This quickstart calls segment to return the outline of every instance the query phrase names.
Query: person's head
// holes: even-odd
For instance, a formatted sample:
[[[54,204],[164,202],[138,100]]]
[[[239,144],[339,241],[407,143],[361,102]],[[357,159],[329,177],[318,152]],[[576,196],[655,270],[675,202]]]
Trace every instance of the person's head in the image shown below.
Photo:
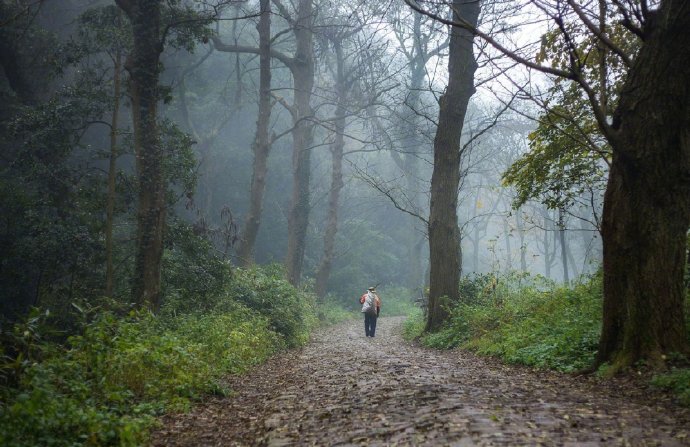
[[[375,292],[375,287],[369,287],[368,290],[370,292]]]

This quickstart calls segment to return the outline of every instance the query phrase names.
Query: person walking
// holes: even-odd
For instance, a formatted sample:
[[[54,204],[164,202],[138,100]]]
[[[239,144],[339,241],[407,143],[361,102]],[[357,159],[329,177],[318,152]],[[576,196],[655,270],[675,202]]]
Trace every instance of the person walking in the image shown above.
[[[362,305],[362,313],[364,313],[365,335],[368,337],[374,337],[376,328],[377,319],[380,312],[381,301],[374,287],[369,287],[366,293],[363,294],[360,298],[360,302]]]

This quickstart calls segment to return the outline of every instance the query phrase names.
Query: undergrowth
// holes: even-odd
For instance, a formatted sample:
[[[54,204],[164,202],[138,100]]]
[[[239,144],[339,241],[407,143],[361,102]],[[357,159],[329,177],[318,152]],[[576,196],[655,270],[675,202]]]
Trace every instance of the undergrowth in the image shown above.
[[[463,278],[460,284],[461,301],[450,309],[450,319],[439,332],[424,333],[424,317],[420,310],[407,319],[404,328],[404,336],[408,339],[418,339],[425,346],[441,349],[460,347],[485,355],[495,356],[507,362],[571,372],[591,367],[597,351],[601,328],[602,280],[600,273],[571,286],[559,285],[540,277],[530,277],[526,275],[510,275],[499,277],[489,274]],[[655,377],[651,384],[672,391],[683,405],[690,405],[690,369],[678,368]]]
[[[227,393],[218,380],[224,375],[243,373],[278,350],[303,344],[316,322],[314,303],[310,295],[291,287],[279,271],[254,269],[249,271],[235,270],[224,293],[195,306],[189,302],[183,314],[173,298],[157,316],[145,311],[125,310],[118,304],[94,306],[74,304],[74,320],[80,320],[82,331],[65,339],[45,336],[51,332],[51,314],[46,311],[37,312],[24,322],[2,332],[2,359],[0,366],[0,446],[145,445],[148,431],[155,423],[156,417],[164,413],[184,410],[205,395]]]
[[[523,275],[512,275],[499,278],[492,275],[478,275],[471,278],[463,278],[461,285],[462,301],[452,308],[450,319],[442,330],[421,336],[422,343],[431,347],[446,349],[460,346],[485,355],[497,356],[509,362],[565,371],[573,371],[590,366],[596,352],[601,321],[601,278],[597,276],[573,287],[559,286],[541,277],[534,278]],[[419,330],[421,326],[412,319],[409,323],[408,335],[414,336],[413,325]]]

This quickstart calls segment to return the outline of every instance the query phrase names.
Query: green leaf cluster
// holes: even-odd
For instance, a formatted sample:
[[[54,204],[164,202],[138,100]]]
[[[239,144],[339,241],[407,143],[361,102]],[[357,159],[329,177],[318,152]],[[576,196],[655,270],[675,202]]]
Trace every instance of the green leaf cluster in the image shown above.
[[[518,208],[530,200],[538,200],[552,209],[569,209],[579,195],[591,191],[599,195],[603,194],[608,169],[605,162],[611,158],[611,149],[601,132],[593,111],[590,99],[576,82],[558,78],[549,90],[548,98],[538,119],[538,127],[530,135],[530,151],[517,160],[503,176],[504,184],[516,186],[517,192],[513,207]],[[596,37],[577,20],[563,23],[568,38],[558,29],[546,33],[542,38],[542,44],[536,61],[563,70],[574,70],[588,85],[606,119],[612,119],[627,68],[615,53],[602,47]],[[634,54],[639,45],[637,38],[620,24],[611,24],[606,31],[608,38],[629,55]]]
[[[560,97],[555,105],[542,114],[537,129],[529,135],[530,150],[512,164],[503,176],[503,184],[515,186],[517,194],[513,203],[514,208],[518,208],[531,200],[538,200],[552,209],[566,209],[571,207],[581,195],[589,191],[603,192],[607,173],[606,159],[610,158],[610,147],[601,140],[597,126],[585,101],[576,88],[572,87]]]

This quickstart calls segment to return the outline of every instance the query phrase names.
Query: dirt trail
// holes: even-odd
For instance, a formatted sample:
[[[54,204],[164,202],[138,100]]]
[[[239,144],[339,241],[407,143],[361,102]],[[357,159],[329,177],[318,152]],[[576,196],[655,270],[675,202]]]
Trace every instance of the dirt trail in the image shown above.
[[[612,384],[600,385],[589,379],[508,366],[459,351],[441,352],[424,349],[404,341],[400,335],[402,318],[380,318],[376,338],[365,338],[361,321],[351,322],[319,331],[304,349],[275,358],[245,377],[230,379],[229,385],[238,392],[232,397],[211,400],[189,414],[172,416],[164,421],[164,428],[154,434],[153,446],[299,445],[363,445],[372,446],[405,445],[551,445],[574,446],[617,445],[690,445],[690,411],[671,405],[666,399]]]

